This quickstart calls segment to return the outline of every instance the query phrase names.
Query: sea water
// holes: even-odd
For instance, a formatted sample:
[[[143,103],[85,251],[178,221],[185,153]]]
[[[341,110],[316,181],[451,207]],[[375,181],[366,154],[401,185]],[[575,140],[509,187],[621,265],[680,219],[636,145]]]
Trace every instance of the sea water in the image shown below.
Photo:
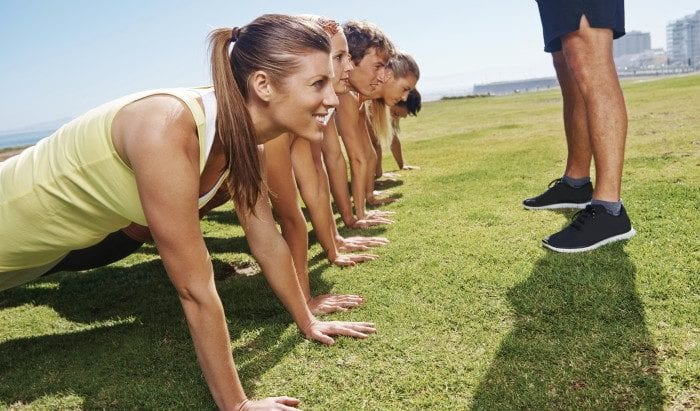
[[[21,147],[33,145],[43,138],[52,134],[56,130],[46,130],[44,131],[35,131],[1,135],[0,136],[0,149],[12,147]]]

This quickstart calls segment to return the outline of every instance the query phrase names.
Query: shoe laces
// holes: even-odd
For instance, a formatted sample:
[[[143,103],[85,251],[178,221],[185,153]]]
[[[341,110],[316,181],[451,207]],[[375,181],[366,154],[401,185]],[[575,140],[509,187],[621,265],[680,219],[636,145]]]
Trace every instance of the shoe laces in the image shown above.
[[[563,180],[561,179],[563,178],[558,178],[553,180],[549,183],[548,188],[551,188],[556,185]]]
[[[581,230],[586,223],[591,220],[595,218],[597,213],[595,209],[591,205],[587,205],[585,208],[580,210],[573,215],[572,220],[571,226],[572,226],[578,230]]]

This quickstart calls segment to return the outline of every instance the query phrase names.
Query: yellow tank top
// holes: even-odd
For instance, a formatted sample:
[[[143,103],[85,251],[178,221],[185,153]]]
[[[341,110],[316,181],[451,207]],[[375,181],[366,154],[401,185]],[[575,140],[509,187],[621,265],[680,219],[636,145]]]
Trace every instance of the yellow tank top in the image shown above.
[[[164,94],[175,96],[187,105],[196,123],[200,149],[200,174],[204,168],[214,136],[216,107],[212,88],[206,89],[174,89],[154,90],[126,96],[98,107],[75,119],[32,147],[0,164],[0,290],[4,289],[3,284],[3,273],[21,272],[34,267],[46,266],[63,258],[69,251],[84,248],[99,242],[107,235],[134,222],[147,226],[139,197],[133,172],[120,158],[114,148],[111,133],[112,120],[119,110],[130,103],[151,95]],[[205,196],[210,198],[225,178],[224,174],[213,190]],[[207,116],[196,99],[202,96]],[[208,200],[202,197],[200,207]]]

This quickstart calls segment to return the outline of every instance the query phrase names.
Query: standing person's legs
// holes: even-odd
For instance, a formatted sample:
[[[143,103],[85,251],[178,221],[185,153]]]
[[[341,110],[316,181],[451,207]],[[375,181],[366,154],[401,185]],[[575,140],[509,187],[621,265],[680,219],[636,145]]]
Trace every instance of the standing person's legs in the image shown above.
[[[552,51],[553,63],[560,86],[563,100],[563,117],[567,146],[567,162],[563,177],[552,181],[548,190],[538,196],[526,199],[523,204],[526,209],[543,209],[582,208],[591,202],[593,188],[590,182],[590,166],[592,155],[592,148],[585,102],[577,83],[569,68],[563,51]]]
[[[590,176],[590,169],[592,154],[591,140],[589,135],[585,102],[577,84],[568,66],[563,51],[552,52],[553,63],[561,90],[563,101],[563,117],[567,146],[567,162],[564,175],[573,179],[582,179]]]
[[[596,182],[593,198],[610,202],[619,202],[622,170],[623,166],[625,141],[627,132],[627,115],[624,99],[617,75],[612,54],[612,31],[608,29],[591,28],[586,18],[582,16],[579,30],[562,37],[563,52],[568,66],[585,104],[587,122],[596,170]]]
[[[572,223],[561,231],[543,240],[544,246],[555,251],[564,252],[579,252],[592,250],[606,244],[631,238],[636,234],[620,200],[620,189],[627,125],[627,116],[624,100],[612,56],[613,29],[605,28],[592,28],[584,14],[580,20],[579,29],[562,37],[563,52],[570,72],[579,90],[585,105],[588,130],[596,169],[596,186],[590,205],[576,215]]]

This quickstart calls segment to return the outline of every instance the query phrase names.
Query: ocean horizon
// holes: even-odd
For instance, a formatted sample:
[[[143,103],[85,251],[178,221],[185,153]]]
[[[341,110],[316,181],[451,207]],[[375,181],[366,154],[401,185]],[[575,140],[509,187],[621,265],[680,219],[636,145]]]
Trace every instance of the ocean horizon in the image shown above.
[[[53,133],[56,129],[48,129],[50,130],[24,132],[16,133],[11,133],[0,135],[0,149],[4,149],[16,147],[23,147],[33,145],[43,138],[47,137]]]

